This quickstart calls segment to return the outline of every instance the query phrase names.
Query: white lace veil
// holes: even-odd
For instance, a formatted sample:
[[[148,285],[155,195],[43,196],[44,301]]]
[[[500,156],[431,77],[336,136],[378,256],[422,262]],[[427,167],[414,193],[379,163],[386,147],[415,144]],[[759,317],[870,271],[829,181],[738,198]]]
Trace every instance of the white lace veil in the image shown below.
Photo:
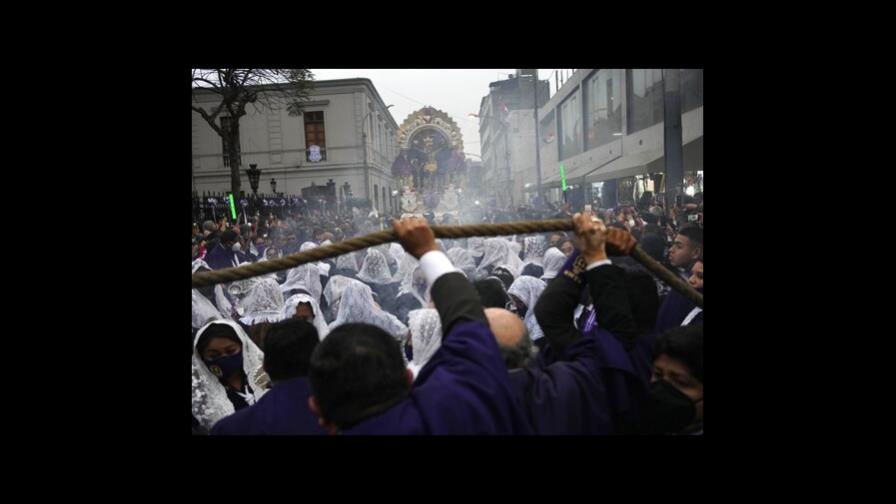
[[[223,284],[217,284],[214,289],[215,295],[215,301],[219,311],[224,318],[231,321],[233,318],[231,314],[233,309],[231,302],[224,293],[224,288]]]
[[[524,266],[530,264],[534,264],[538,266],[543,266],[543,261],[545,250],[547,243],[543,236],[539,235],[524,238],[524,255],[523,262]]]
[[[412,363],[417,370],[423,367],[437,351],[441,344],[442,333],[439,315],[437,309],[427,308],[409,311],[409,326],[413,356]]]
[[[407,273],[402,280],[397,296],[399,297],[406,293],[412,294],[420,303],[422,308],[428,306],[431,298],[429,289],[423,272],[418,263]]]
[[[527,309],[524,321],[529,333],[530,339],[533,341],[543,338],[544,334],[537,322],[535,315],[535,306],[546,285],[544,281],[530,276],[519,276],[513,283],[507,292],[519,298],[526,304]]]
[[[472,237],[467,240],[467,247],[474,258],[478,258],[484,256],[484,238],[480,237]]]
[[[399,243],[392,242],[389,246],[389,253],[395,260],[397,264],[400,264],[402,260],[405,256],[407,254],[403,248]]]
[[[243,368],[256,401],[264,395],[266,389],[260,384],[262,373],[263,352],[248,338],[245,332],[239,325],[231,321],[218,320],[210,322],[197,331],[193,343],[192,368],[192,414],[199,422],[202,427],[209,430],[220,419],[234,413],[234,408],[227,396],[225,388],[211,371],[198,353],[196,347],[200,337],[211,324],[226,324],[234,330],[241,342],[243,362]]]
[[[268,278],[264,278],[253,285],[252,289],[244,302],[245,310],[244,316],[240,318],[240,322],[250,325],[262,322],[276,322],[282,320],[283,298],[279,285],[272,279]]]
[[[317,330],[320,341],[324,339],[329,331],[324,315],[319,306],[318,302],[314,300],[311,296],[304,294],[296,294],[287,299],[284,304],[283,315],[284,320],[292,318],[295,314],[296,307],[300,303],[310,303],[313,311],[314,316],[312,323]]]
[[[506,240],[501,238],[490,238],[484,241],[485,252],[477,270],[480,275],[484,276],[488,274],[487,269],[490,267],[504,266],[514,273],[514,277],[518,276],[522,269],[522,262],[517,255],[513,253],[510,243]]]
[[[514,255],[518,257],[522,249],[522,245],[514,239],[516,238],[514,236],[513,239],[508,240],[508,241],[510,248]]]
[[[321,300],[322,288],[319,270],[316,264],[311,263],[307,263],[294,268],[290,269],[286,280],[280,287],[281,292],[285,294],[294,289],[302,289],[307,291],[317,301]]]
[[[378,326],[400,341],[406,341],[408,329],[395,316],[384,311],[375,304],[371,288],[360,282],[355,281],[347,286],[342,294],[337,317],[329,326],[330,331],[343,324],[350,323],[365,323]]]
[[[474,275],[476,268],[475,262],[470,252],[465,249],[458,247],[454,247],[447,251],[447,256],[451,261],[454,266],[462,271],[470,278]]]
[[[541,279],[546,281],[555,278],[568,258],[557,248],[551,247],[545,253],[543,260],[543,268],[544,272]]]
[[[376,284],[392,283],[392,276],[389,269],[387,261],[383,254],[378,250],[372,248],[367,250],[367,255],[356,277],[361,281]]]
[[[348,270],[357,274],[358,268],[356,256],[355,252],[351,252],[346,254],[343,254],[337,257],[336,262],[336,269],[341,270]]]
[[[203,267],[209,270],[214,270],[202,259],[197,259],[192,262],[192,273],[195,274],[200,267]]]
[[[328,276],[329,274],[330,265],[322,261],[318,261],[310,264],[315,264],[319,270],[319,274],[324,276]],[[305,252],[318,247],[316,243],[309,241],[305,241],[300,247],[299,252]]]
[[[354,279],[340,275],[334,275],[328,282],[324,290],[324,297],[331,308],[336,308],[336,305],[340,302],[342,294],[347,286],[352,283],[361,283]]]
[[[404,282],[405,277],[413,273],[414,267],[415,269],[420,262],[410,254],[406,254],[399,263],[398,269],[393,277],[393,282]]]
[[[218,310],[207,298],[194,288],[192,291],[192,327],[197,329],[202,327],[212,320],[220,320],[224,318]]]

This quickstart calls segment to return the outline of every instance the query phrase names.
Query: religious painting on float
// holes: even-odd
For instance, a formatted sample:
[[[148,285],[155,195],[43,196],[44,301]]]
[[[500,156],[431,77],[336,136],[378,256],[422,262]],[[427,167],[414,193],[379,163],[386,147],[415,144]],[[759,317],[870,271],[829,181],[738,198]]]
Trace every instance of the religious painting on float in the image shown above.
[[[424,107],[408,116],[398,131],[396,140],[401,151],[392,166],[392,175],[400,179],[402,188],[401,205],[403,212],[418,213],[422,211],[434,211],[437,215],[458,210],[465,180],[466,161],[463,152],[463,142],[459,126],[445,113],[431,107]]]

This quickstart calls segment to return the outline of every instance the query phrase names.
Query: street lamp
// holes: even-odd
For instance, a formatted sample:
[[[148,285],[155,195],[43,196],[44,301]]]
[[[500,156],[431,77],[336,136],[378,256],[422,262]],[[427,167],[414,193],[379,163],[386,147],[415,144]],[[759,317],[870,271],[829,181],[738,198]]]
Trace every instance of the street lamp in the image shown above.
[[[277,185],[276,179],[272,178],[270,182],[271,189],[274,194],[276,194],[276,183]]]
[[[250,168],[246,170],[250,182],[250,186],[253,192],[253,194],[257,195],[258,186],[261,172],[261,170],[257,169],[257,164],[249,164]]]

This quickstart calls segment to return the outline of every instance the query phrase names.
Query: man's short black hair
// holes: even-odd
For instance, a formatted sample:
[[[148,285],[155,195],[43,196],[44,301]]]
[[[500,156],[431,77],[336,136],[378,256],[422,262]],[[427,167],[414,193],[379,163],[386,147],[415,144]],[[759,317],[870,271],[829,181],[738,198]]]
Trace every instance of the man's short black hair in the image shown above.
[[[220,243],[235,243],[237,240],[239,235],[235,231],[231,230],[228,230],[221,233]]]
[[[304,320],[298,319],[287,319],[271,326],[266,335],[264,342],[264,368],[271,379],[275,381],[284,380],[301,376],[307,376],[312,353],[319,342],[318,332],[312,324]]]
[[[474,282],[473,284],[479,294],[483,308],[487,308],[491,307],[498,308],[506,308],[509,298],[501,281],[496,278],[487,278]]]
[[[652,349],[652,360],[654,361],[663,354],[671,358],[676,359],[684,363],[695,378],[703,384],[703,323],[693,325],[671,328],[657,338]]]
[[[682,235],[687,237],[690,241],[695,242],[698,246],[702,248],[703,244],[703,229],[697,226],[693,225],[686,225],[680,229],[678,233]]]
[[[381,328],[369,324],[351,323],[335,327],[312,353],[309,376],[311,387],[323,417],[341,429],[350,428],[365,419],[385,411],[405,397],[408,391],[405,366],[400,345],[396,339]]]

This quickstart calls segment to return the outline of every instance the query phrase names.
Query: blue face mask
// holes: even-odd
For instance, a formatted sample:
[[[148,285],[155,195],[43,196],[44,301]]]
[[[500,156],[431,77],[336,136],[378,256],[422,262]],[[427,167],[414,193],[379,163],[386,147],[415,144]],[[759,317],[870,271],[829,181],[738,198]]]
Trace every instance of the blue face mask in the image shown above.
[[[242,369],[242,352],[240,351],[232,355],[221,357],[217,359],[205,362],[209,369],[216,377],[225,379],[230,377]]]

